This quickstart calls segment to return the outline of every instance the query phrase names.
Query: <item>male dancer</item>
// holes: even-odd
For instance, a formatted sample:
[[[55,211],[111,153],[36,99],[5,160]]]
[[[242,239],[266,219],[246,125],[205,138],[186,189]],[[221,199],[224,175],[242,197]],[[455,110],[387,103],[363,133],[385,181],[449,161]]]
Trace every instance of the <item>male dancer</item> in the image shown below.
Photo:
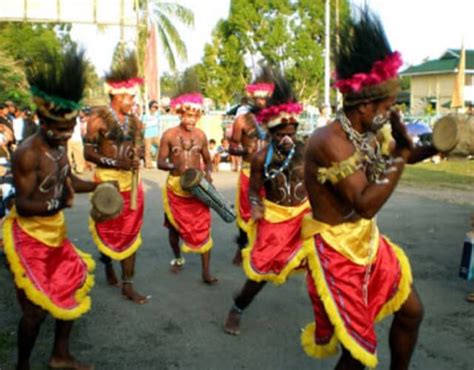
[[[67,157],[66,145],[73,132],[84,88],[86,66],[83,52],[70,47],[60,55],[47,55],[44,62],[37,61],[27,69],[27,75],[40,121],[40,129],[18,147],[13,156],[12,169],[16,194],[16,202],[3,226],[6,256],[15,281],[17,296],[23,313],[18,330],[18,358],[17,369],[30,369],[29,361],[41,324],[49,312],[56,320],[54,347],[48,364],[52,368],[88,369],[92,367],[77,362],[69,352],[69,338],[74,321],[90,309],[91,301],[87,294],[93,285],[93,277],[90,273],[94,268],[94,262],[90,256],[79,251],[67,238],[63,209],[72,207],[75,192],[92,192],[96,187],[95,183],[82,180],[72,174]]]
[[[267,125],[271,139],[269,145],[258,152],[252,159],[249,196],[252,221],[248,224],[249,246],[242,251],[244,270],[248,278],[240,293],[235,297],[234,305],[230,311],[223,328],[228,334],[238,335],[240,331],[240,319],[244,309],[249,305],[266,283],[270,281],[278,285],[284,283],[291,272],[300,266],[305,257],[301,237],[301,223],[303,218],[309,211],[309,204],[303,182],[303,143],[295,141],[298,122],[298,116],[302,109],[301,105],[295,102],[290,85],[278,74],[275,78],[275,89],[270,106],[258,113],[258,120]],[[262,196],[261,188],[265,188],[265,196]]]
[[[378,212],[393,192],[401,176],[406,163],[412,163],[435,154],[433,147],[415,149],[398,115],[389,111],[399,90],[397,71],[402,63],[399,53],[391,51],[381,22],[365,7],[357,20],[350,20],[341,35],[336,57],[336,86],[344,96],[343,110],[339,112],[335,121],[316,131],[309,142],[305,157],[305,185],[312,207],[312,215],[303,220],[302,232],[308,257],[309,272],[307,276],[308,288],[315,314],[315,322],[307,326],[302,335],[302,344],[308,354],[319,358],[335,354],[340,342],[344,351],[335,369],[362,369],[367,366],[373,368],[377,366],[375,323],[388,315],[395,313],[390,333],[391,369],[408,369],[410,358],[416,344],[419,326],[422,320],[423,308],[413,284],[409,262],[402,249],[380,234],[375,219]]]
[[[117,181],[124,204],[123,210],[119,216],[111,220],[96,222],[90,218],[90,230],[101,254],[101,260],[105,265],[107,281],[110,285],[117,285],[118,281],[113,268],[112,260],[120,261],[122,269],[122,293],[125,297],[138,304],[146,304],[149,298],[136,292],[133,286],[133,280],[135,269],[136,252],[142,243],[140,231],[143,222],[144,198],[141,182],[138,188],[137,205],[135,210],[131,209],[131,201],[133,177],[133,171],[137,171],[139,167],[139,158],[142,152],[143,141],[140,121],[131,111],[136,93],[142,80],[137,78],[138,72],[135,53],[129,51],[125,55],[121,64],[115,66],[106,77],[105,89],[110,98],[110,107],[96,109],[89,118],[85,146],[85,160],[95,163],[97,167],[94,174],[96,182]]]
[[[250,219],[251,208],[248,198],[250,182],[250,163],[254,154],[258,151],[258,143],[265,139],[265,131],[256,120],[256,114],[267,106],[268,99],[272,96],[274,86],[271,81],[272,77],[269,67],[264,67],[261,72],[254,82],[246,87],[247,94],[253,98],[254,106],[238,114],[233,125],[229,151],[231,155],[242,157],[242,162],[241,169],[237,185],[235,206],[237,213],[237,223],[239,230],[239,235],[237,239],[238,248],[233,260],[233,265],[240,265],[242,262],[241,250],[247,246],[248,240],[247,232]]]
[[[173,272],[178,273],[185,264],[185,259],[181,255],[179,244],[179,238],[183,239],[182,251],[201,254],[202,270],[202,280],[208,284],[215,284],[218,280],[210,274],[210,250],[213,244],[210,234],[211,218],[209,207],[180,187],[180,176],[189,168],[201,169],[201,160],[204,164],[205,178],[211,183],[212,160],[209,153],[207,137],[203,131],[195,127],[201,116],[203,109],[203,97],[199,94],[184,94],[172,100],[171,105],[180,116],[180,122],[179,126],[169,129],[164,133],[160,143],[158,159],[158,168],[170,172],[167,180],[166,187],[163,191],[163,200],[165,211],[165,224],[169,229],[169,241],[175,257],[171,262]]]

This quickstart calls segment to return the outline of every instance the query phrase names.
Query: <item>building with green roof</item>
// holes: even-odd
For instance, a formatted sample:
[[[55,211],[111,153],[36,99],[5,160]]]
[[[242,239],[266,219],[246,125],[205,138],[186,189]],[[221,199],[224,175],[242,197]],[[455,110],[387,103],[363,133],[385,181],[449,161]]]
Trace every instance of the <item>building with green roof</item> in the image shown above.
[[[411,81],[410,92],[410,109],[412,114],[423,114],[429,104],[437,113],[442,114],[447,113],[450,109],[450,105],[456,76],[459,71],[459,64],[461,53],[461,49],[448,49],[440,58],[433,60],[428,60],[420,64],[409,67],[401,72],[401,76],[409,76]],[[464,97],[467,105],[474,103],[474,50],[465,50],[466,61],[465,68],[465,80]]]

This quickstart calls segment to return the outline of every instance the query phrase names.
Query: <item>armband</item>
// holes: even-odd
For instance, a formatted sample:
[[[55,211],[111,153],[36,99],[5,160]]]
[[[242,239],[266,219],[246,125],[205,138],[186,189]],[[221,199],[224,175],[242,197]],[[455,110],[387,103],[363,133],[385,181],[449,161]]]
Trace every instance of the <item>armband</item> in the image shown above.
[[[117,165],[117,160],[105,157],[101,157],[100,160],[101,163],[108,166],[112,167],[116,167]]]
[[[327,168],[322,167],[318,168],[317,173],[317,180],[320,184],[324,184],[328,181],[334,185],[353,174],[362,168],[362,163],[364,156],[360,151],[356,151],[352,156],[345,160],[337,163],[332,163],[332,166]]]

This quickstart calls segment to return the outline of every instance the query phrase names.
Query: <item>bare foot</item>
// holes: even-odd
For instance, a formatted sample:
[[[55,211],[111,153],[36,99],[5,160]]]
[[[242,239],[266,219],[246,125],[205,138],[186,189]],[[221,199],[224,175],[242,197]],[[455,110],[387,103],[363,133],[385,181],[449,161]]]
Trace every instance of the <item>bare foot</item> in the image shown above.
[[[48,366],[53,369],[63,369],[86,370],[93,370],[95,366],[91,365],[83,364],[79,362],[72,357],[67,358],[63,358],[51,357],[49,361]]]
[[[474,293],[471,293],[466,296],[466,301],[472,303],[474,303]]]
[[[234,266],[241,266],[242,264],[242,256],[241,249],[239,248],[237,249],[232,262]]]
[[[105,265],[106,280],[108,285],[113,286],[119,286],[119,282],[117,278],[112,264],[111,263]]]
[[[239,335],[240,333],[240,327],[241,313],[234,309],[231,309],[228,314],[228,315],[224,324],[224,331],[229,334],[232,335]]]
[[[178,257],[180,258],[175,258],[170,261],[171,267],[170,271],[173,273],[177,274],[180,273],[184,266],[186,262],[184,258],[182,257]]]
[[[133,285],[130,283],[123,283],[122,288],[122,295],[126,298],[138,304],[144,304],[148,303],[151,296],[145,296],[141,295],[133,289]]]
[[[174,264],[172,264],[170,270],[171,272],[175,274],[179,274],[182,271],[183,267],[182,265]]]
[[[218,279],[217,278],[212,276],[213,275],[206,274],[208,275],[203,275],[202,278],[203,282],[209,285],[213,285],[217,283],[218,281]]]

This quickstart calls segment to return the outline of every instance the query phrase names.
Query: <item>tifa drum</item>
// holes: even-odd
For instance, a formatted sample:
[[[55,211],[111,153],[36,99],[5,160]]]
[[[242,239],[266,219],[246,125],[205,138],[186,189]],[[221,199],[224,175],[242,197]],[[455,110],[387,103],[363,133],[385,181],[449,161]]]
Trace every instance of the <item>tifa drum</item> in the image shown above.
[[[96,221],[103,221],[113,219],[117,217],[122,211],[124,205],[123,203],[123,199],[116,187],[110,183],[102,183],[98,185],[91,198],[91,209],[90,214],[92,218]]]

